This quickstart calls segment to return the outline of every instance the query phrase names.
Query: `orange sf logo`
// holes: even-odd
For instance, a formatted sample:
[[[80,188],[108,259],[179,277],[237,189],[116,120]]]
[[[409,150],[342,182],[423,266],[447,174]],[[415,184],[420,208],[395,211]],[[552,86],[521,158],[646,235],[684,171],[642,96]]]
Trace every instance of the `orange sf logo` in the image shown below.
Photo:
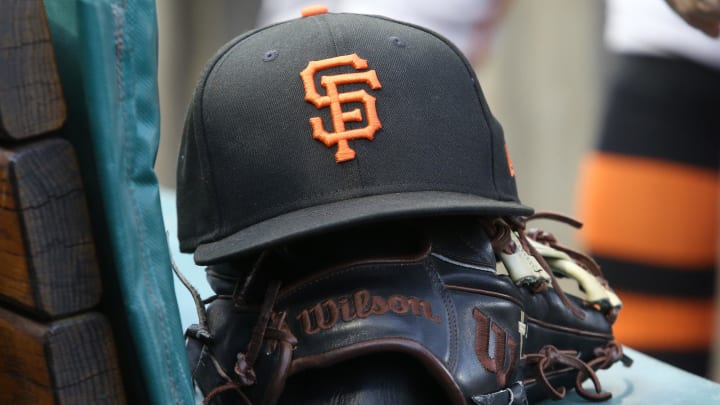
[[[368,62],[356,54],[352,54],[316,61],[310,61],[307,66],[300,74],[306,93],[305,100],[313,104],[319,109],[329,107],[334,132],[326,132],[321,117],[313,117],[309,119],[313,132],[313,138],[330,147],[337,144],[338,148],[335,157],[337,163],[354,159],[355,151],[349,147],[348,141],[361,138],[372,140],[376,131],[382,127],[377,115],[375,104],[376,99],[364,90],[359,90],[341,93],[337,90],[339,85],[365,82],[372,90],[381,89],[381,85],[374,70],[321,77],[320,83],[325,89],[326,95],[320,95],[315,85],[315,74],[319,71],[335,67],[348,65],[357,70],[368,68]],[[347,112],[342,110],[342,104],[352,102],[363,103],[366,113],[367,124],[364,128],[346,130],[345,122],[361,122],[363,119],[361,111],[357,108]]]

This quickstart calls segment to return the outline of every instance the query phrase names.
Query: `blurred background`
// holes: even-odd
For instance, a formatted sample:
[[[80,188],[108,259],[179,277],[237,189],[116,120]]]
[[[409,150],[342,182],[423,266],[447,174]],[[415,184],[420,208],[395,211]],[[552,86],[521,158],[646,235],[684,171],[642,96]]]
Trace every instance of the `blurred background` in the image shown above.
[[[609,75],[617,61],[603,46],[605,3],[597,1],[549,0],[542,1],[516,0],[509,3],[483,56],[474,59],[479,79],[491,109],[502,125],[513,162],[522,203],[541,211],[557,211],[577,218],[576,191],[581,161],[593,147],[597,136]],[[159,32],[159,76],[161,119],[161,142],[156,169],[162,189],[171,196],[175,185],[176,161],[187,104],[204,64],[222,44],[257,25],[260,8],[259,0],[206,0],[201,2],[189,0],[157,0]],[[540,224],[568,245],[582,248],[572,229],[566,226]],[[201,271],[195,271],[188,255],[179,255],[176,259],[187,276],[199,283],[205,278]],[[175,220],[173,202],[162,200],[172,243],[176,243],[172,227]],[[182,289],[176,287],[183,317],[192,312]],[[720,367],[715,366],[712,376],[720,382]],[[290,14],[299,16],[299,7]],[[183,326],[191,321],[183,318]]]

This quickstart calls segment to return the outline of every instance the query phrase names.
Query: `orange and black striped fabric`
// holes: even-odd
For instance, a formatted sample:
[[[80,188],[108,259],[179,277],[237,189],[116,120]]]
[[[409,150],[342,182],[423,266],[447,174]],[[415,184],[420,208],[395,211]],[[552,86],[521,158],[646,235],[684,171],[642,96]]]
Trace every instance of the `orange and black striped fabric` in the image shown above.
[[[584,160],[578,188],[578,215],[585,225],[580,235],[582,242],[601,265],[608,279],[623,300],[624,306],[615,328],[617,339],[624,344],[697,374],[707,375],[713,336],[714,301],[718,248],[720,141],[720,72],[680,60],[634,56],[622,56],[608,95],[604,119],[597,148]]]

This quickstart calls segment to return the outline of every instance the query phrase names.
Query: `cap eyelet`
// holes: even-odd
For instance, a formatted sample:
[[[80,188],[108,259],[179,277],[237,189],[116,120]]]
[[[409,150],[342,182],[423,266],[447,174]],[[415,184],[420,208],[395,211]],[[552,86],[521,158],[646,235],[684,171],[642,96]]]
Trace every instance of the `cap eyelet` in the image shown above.
[[[398,47],[403,48],[407,46],[406,42],[403,41],[403,40],[396,36],[390,36],[389,39],[390,43]]]
[[[279,53],[277,50],[269,50],[265,52],[263,56],[263,61],[265,62],[269,62],[274,60],[278,57]]]

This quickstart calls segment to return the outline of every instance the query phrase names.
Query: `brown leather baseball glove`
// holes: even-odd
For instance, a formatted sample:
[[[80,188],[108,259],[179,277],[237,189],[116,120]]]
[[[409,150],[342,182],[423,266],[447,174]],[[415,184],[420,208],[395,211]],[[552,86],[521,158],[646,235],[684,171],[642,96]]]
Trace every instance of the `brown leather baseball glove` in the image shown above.
[[[540,218],[558,220],[576,227],[582,226],[579,222],[561,215],[549,213],[539,213],[529,218],[511,217],[497,218],[484,221],[498,259],[498,273],[507,272],[519,288],[527,318],[528,330],[522,357],[522,369],[528,400],[532,403],[548,398],[563,399],[567,389],[576,389],[579,395],[591,401],[602,401],[611,398],[611,393],[603,391],[595,371],[608,368],[619,360],[628,367],[633,362],[622,352],[622,346],[614,340],[612,327],[623,304],[610,287],[596,262],[589,257],[559,244],[553,234],[537,229],[526,229],[527,222]],[[589,390],[582,383],[589,379],[593,384]]]
[[[209,404],[277,404],[524,404],[550,398],[561,399],[570,388],[589,400],[606,400],[611,394],[602,390],[596,371],[620,361],[630,364],[611,332],[621,304],[592,260],[559,245],[549,233],[526,229],[527,218],[506,217],[502,218],[460,218],[387,223],[331,233],[270,249],[259,255],[208,268],[208,279],[217,295],[205,301],[208,318],[186,333],[193,380]],[[589,379],[594,387],[582,386]]]
[[[445,220],[385,224],[329,234],[267,251],[257,259],[208,268],[208,278],[217,295],[208,300],[206,324],[188,331],[188,350],[193,378],[208,403],[297,404],[526,404],[519,368],[526,328],[520,291],[508,276],[496,274],[494,252],[482,226],[478,221]]]

